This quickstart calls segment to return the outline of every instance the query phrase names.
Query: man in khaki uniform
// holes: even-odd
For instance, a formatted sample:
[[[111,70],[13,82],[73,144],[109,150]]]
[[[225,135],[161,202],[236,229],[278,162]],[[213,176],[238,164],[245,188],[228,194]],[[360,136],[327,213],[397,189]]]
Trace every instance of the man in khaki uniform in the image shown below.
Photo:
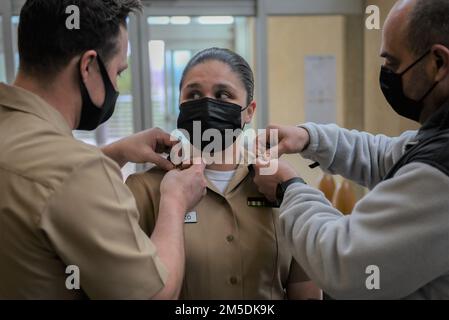
[[[238,166],[225,191],[222,192],[207,178],[208,193],[185,218],[185,233],[186,267],[184,282],[180,298],[189,300],[204,299],[279,299],[320,298],[320,289],[314,289],[307,276],[293,259],[280,232],[278,210],[257,203],[257,199],[264,199],[256,187],[246,165],[242,164]],[[159,186],[166,172],[156,167],[146,172],[130,176],[126,182],[135,197],[140,214],[140,225],[148,235],[153,232],[158,217],[160,197]]]
[[[153,129],[135,135],[100,149],[75,140],[72,135],[72,128],[93,129],[106,120],[113,113],[117,74],[126,69],[127,34],[125,20],[129,12],[140,8],[140,1],[108,0],[79,0],[82,28],[75,31],[66,30],[64,25],[65,9],[71,2],[63,0],[35,0],[26,2],[21,13],[19,31],[20,71],[13,86],[0,84],[0,251],[0,299],[67,299],[90,298],[112,299],[121,298],[176,298],[179,294],[183,276],[184,260],[183,219],[185,212],[200,199],[205,187],[202,165],[193,166],[181,174],[178,170],[171,171],[161,185],[160,218],[150,239],[140,228],[138,222],[139,217],[134,198],[122,181],[120,167],[129,161],[138,162],[150,161],[171,170],[171,165],[156,152],[170,145],[168,134]],[[73,269],[79,272],[80,287],[66,281]]]

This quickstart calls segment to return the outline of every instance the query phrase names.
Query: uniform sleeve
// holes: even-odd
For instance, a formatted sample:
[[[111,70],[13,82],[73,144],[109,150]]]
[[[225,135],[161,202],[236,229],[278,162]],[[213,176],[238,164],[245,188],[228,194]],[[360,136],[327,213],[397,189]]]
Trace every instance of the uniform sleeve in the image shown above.
[[[138,213],[134,198],[122,180],[119,168],[113,161],[105,157],[97,156],[79,165],[58,190],[51,197],[47,211],[41,222],[42,228],[58,255],[66,265],[76,265],[80,271],[80,285],[90,299],[149,299],[162,289],[167,277],[167,271],[157,256],[156,248],[138,224]]]
[[[449,201],[447,195],[449,188],[449,178],[438,170],[426,164],[412,163],[400,169],[395,177],[381,183],[357,204],[350,216],[342,216],[326,199],[322,193],[306,185],[297,183],[288,187],[280,211],[281,229],[294,256],[310,277],[318,286],[335,298],[340,299],[399,299],[407,297],[429,283],[445,274],[449,269],[449,217]],[[369,290],[369,280],[370,270],[378,270],[379,290]]]
[[[319,162],[320,166],[323,170],[332,174],[339,174],[346,178],[371,189],[377,185],[404,153],[404,146],[412,139],[416,136],[416,131],[408,131],[398,137],[392,138],[382,135],[373,135],[369,133],[341,128],[334,124],[324,125],[320,125],[312,123],[308,123],[300,126],[309,131],[310,139],[310,143],[307,149],[301,153],[304,158]]]
[[[288,281],[289,284],[293,283],[297,283],[309,281],[310,279],[299,264],[298,264],[294,258],[293,258],[291,263]]]
[[[156,224],[156,215],[154,203],[157,199],[153,199],[153,195],[145,182],[141,176],[137,174],[135,174],[128,177],[126,184],[134,196],[139,213],[140,214],[139,223],[141,227],[148,236],[151,236]]]

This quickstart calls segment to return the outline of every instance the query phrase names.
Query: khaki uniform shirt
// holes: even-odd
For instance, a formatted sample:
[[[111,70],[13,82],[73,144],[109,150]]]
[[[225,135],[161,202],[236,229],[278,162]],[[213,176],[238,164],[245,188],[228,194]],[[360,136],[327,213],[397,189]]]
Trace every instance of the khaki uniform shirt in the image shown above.
[[[207,194],[190,214],[186,215],[185,233],[186,266],[184,282],[180,299],[284,299],[286,284],[309,280],[297,263],[293,260],[285,242],[280,233],[278,210],[266,207],[248,207],[248,197],[261,197],[248,172],[247,166],[240,165],[223,195],[209,181]],[[128,178],[127,183],[134,195],[140,212],[140,223],[145,232],[151,235],[156,221],[160,198],[159,185],[165,173],[159,169],[152,169],[148,172],[133,175]]]
[[[104,299],[127,298],[149,299],[163,287],[166,276],[166,271],[157,257],[155,248],[138,223],[138,213],[133,196],[122,180],[118,165],[99,150],[74,139],[71,130],[60,113],[37,96],[23,89],[0,84],[0,299],[61,299],[98,298]],[[71,265],[77,266],[79,270],[81,290],[68,290],[66,286],[67,277],[76,274],[72,271],[66,272],[66,268]],[[77,283],[72,278],[68,283]]]

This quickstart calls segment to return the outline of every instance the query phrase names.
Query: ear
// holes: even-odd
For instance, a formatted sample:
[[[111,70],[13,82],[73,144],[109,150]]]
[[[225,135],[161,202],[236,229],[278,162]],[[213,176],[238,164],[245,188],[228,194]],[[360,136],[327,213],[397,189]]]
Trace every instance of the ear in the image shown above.
[[[91,67],[93,62],[97,56],[97,52],[93,50],[89,50],[82,54],[80,61],[80,72],[82,79],[84,82],[88,79]]]
[[[431,50],[433,59],[434,59],[435,63],[434,68],[435,66],[436,71],[435,80],[439,82],[446,78],[449,73],[449,49],[442,45],[434,45]]]
[[[253,100],[249,105],[247,109],[245,111],[244,122],[247,124],[251,122],[255,113],[255,112],[257,105],[255,100]]]

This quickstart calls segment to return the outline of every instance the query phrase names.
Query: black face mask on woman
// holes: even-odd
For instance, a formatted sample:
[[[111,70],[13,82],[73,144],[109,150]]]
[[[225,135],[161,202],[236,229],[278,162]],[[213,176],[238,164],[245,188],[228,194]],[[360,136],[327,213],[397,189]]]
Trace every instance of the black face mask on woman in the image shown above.
[[[383,93],[386,99],[394,110],[400,115],[404,117],[415,121],[419,121],[423,108],[423,102],[435,88],[438,82],[435,82],[428,90],[421,99],[417,101],[409,98],[404,94],[402,76],[411,69],[429,54],[431,51],[429,50],[422,56],[402,72],[400,73],[395,73],[389,69],[383,66],[381,67],[380,80],[380,85]]]
[[[97,59],[105,91],[105,97],[103,105],[99,107],[94,104],[84,83],[80,75],[80,88],[82,100],[82,104],[80,120],[77,130],[93,130],[106,121],[112,116],[119,94],[115,89],[110,78],[106,68],[102,60],[98,54]]]
[[[206,98],[188,101],[180,105],[180,112],[177,123],[178,129],[185,129],[189,134],[189,138],[192,145],[197,141],[194,138],[194,122],[197,121],[201,124],[201,139],[196,139],[201,142],[201,150],[204,150],[205,147],[214,141],[202,141],[203,133],[209,129],[215,129],[219,131],[221,136],[222,142],[221,151],[232,145],[235,141],[235,137],[231,140],[226,138],[226,133],[237,130],[243,130],[242,125],[241,113],[249,107],[243,108],[239,105],[206,97]],[[199,150],[199,146],[196,146]]]

